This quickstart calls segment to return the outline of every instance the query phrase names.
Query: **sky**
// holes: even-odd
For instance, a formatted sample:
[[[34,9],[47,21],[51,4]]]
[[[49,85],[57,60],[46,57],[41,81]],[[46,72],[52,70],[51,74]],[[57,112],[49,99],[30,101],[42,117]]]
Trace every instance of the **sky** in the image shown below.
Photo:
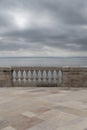
[[[68,56],[87,56],[87,0],[0,0],[0,55],[1,57],[6,56],[39,56],[43,57],[42,56],[46,57],[51,56],[67,57]]]

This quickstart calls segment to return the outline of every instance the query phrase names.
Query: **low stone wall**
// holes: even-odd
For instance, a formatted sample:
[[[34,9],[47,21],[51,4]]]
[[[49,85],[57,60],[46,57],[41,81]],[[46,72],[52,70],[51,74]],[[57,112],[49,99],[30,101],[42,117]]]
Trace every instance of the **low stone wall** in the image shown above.
[[[62,81],[57,83],[57,86],[60,87],[87,87],[87,67],[57,67],[53,69],[59,70],[63,71],[62,72]],[[13,83],[12,75],[13,71],[13,67],[7,68],[9,67],[0,67],[0,87],[8,87],[13,86],[11,87],[15,86]],[[54,68],[52,67],[47,67],[48,70],[48,68],[52,69]],[[46,88],[46,83],[45,86]],[[29,86],[31,85],[26,85]],[[43,66],[42,68],[44,68]],[[46,70],[46,67],[45,68]]]
[[[62,86],[67,87],[87,87],[87,68],[85,67],[65,67],[67,68],[62,68],[63,74],[63,81]]]
[[[0,67],[0,87],[10,87],[12,85],[11,80],[12,82],[11,78],[12,80],[11,73],[11,68],[5,67]]]

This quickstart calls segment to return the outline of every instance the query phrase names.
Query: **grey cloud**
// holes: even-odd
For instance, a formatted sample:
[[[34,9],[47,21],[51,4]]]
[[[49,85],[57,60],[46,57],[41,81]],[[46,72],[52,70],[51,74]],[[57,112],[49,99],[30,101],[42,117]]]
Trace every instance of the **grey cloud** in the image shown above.
[[[73,52],[82,52],[87,51],[87,5],[87,1],[85,0],[84,1],[80,0],[14,0],[16,1],[10,0],[0,0],[0,10],[1,8],[0,15],[0,29],[1,27],[0,34],[0,38],[1,36],[0,43],[0,51],[14,51],[22,49],[25,51],[27,49],[31,51],[37,51],[37,52],[42,50],[43,52],[43,48],[46,46],[57,49],[60,49]],[[33,13],[35,17],[39,22],[38,15],[39,13],[43,18],[43,15],[47,17],[47,16],[51,18],[51,23],[47,23],[46,27],[38,24],[38,25],[34,23],[34,25],[30,27],[28,24],[27,27],[23,29],[18,28],[14,26],[13,19],[11,19],[11,17],[8,12],[12,12],[19,11],[17,12],[21,13],[21,11],[28,14],[30,13],[32,15]]]

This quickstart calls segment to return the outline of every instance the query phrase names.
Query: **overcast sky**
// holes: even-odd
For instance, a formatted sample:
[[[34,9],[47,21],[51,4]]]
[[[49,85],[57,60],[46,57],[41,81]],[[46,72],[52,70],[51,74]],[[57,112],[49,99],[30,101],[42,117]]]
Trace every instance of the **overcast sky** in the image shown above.
[[[87,56],[87,0],[0,0],[0,56]]]

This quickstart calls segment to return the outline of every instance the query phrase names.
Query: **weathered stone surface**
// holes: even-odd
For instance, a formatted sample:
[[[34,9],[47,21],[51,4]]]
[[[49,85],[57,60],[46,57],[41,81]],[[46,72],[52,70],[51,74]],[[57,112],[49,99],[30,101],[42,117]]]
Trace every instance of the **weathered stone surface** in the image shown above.
[[[47,87],[42,88],[36,87],[30,87],[20,88],[17,87],[13,88],[0,88],[0,130],[86,130],[87,126],[87,88],[63,88],[53,87],[55,88],[50,87],[46,88]]]
[[[11,86],[11,77],[12,79],[11,74],[11,68],[1,67],[0,68],[0,87],[7,87]]]

